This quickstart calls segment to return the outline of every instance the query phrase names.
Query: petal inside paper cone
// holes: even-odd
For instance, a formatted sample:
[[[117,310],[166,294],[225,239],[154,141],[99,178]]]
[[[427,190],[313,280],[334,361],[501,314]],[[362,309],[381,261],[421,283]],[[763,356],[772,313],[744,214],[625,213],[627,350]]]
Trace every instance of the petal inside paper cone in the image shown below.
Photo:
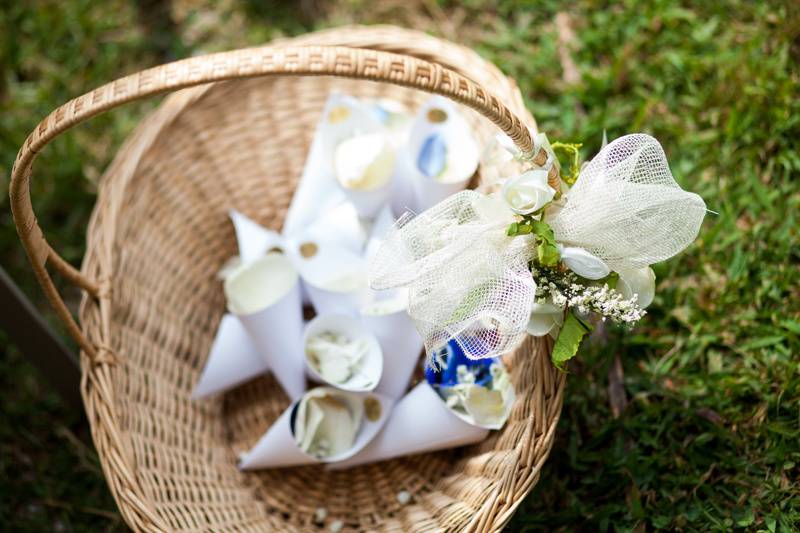
[[[383,354],[377,338],[356,318],[339,314],[325,314],[316,316],[307,326],[303,342],[305,358],[312,377],[316,379],[348,391],[366,391],[374,389],[380,380],[383,369]]]
[[[492,358],[475,360],[467,358],[460,345],[452,339],[441,352],[433,356],[437,368],[426,367],[426,379],[453,413],[463,420],[473,425],[490,429],[500,429],[509,417],[515,398],[514,387],[500,358]]]
[[[365,448],[375,437],[387,422],[392,405],[391,400],[379,394],[350,392],[327,387],[319,387],[310,391],[289,407],[267,431],[251,450],[244,455],[240,465],[241,469],[277,468],[323,462],[335,462],[347,460]],[[301,444],[310,452],[316,452],[316,456],[301,450]],[[304,412],[300,412],[301,405],[305,405]],[[353,437],[352,430],[355,426],[356,431]],[[324,447],[328,453],[322,453]],[[349,442],[349,447],[343,446]],[[316,403],[316,407],[309,406]]]
[[[297,282],[298,275],[291,263],[284,255],[277,253],[270,253],[265,256],[250,263],[244,264],[232,272],[225,281],[224,288],[230,310],[237,314],[250,314],[255,313],[274,304],[287,294]]]
[[[299,403],[293,425],[295,441],[302,451],[320,459],[341,455],[351,449],[364,416],[364,401],[359,396],[324,388],[320,388],[307,392]]]
[[[413,124],[408,142],[401,156],[402,160],[400,171],[407,180],[411,181],[416,194],[416,208],[425,209],[465,188],[469,180],[477,169],[479,162],[479,149],[470,129],[463,118],[448,100],[435,96],[420,110]]]

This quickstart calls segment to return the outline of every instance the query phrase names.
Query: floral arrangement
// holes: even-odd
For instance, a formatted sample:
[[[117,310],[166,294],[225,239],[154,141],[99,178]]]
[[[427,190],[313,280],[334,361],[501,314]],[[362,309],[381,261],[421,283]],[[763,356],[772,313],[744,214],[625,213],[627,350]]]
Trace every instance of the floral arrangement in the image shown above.
[[[552,360],[559,368],[576,353],[583,337],[591,330],[589,315],[596,314],[602,319],[630,326],[642,318],[655,293],[655,276],[650,266],[677,254],[695,239],[707,207],[698,195],[682,190],[672,177],[662,148],[654,138],[643,134],[627,135],[603,146],[598,156],[581,166],[576,145],[554,145],[573,154],[572,173],[562,181],[555,152],[544,134],[537,134],[533,154],[521,154],[507,138],[499,140],[513,158],[529,167],[519,175],[503,180],[493,192],[461,191],[417,216],[407,214],[398,221],[371,264],[371,284],[374,289],[409,288],[409,311],[424,339],[429,355],[454,341],[470,359],[493,358],[514,349],[525,335],[554,337]]]

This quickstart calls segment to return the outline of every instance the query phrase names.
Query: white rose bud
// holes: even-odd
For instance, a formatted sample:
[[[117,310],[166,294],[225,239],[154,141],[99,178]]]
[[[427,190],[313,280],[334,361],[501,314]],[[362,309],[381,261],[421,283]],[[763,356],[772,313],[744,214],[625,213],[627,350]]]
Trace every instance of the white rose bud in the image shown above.
[[[529,322],[526,328],[528,333],[533,336],[540,337],[545,336],[549,334],[555,336],[563,324],[564,314],[564,309],[552,303],[552,298],[549,298],[545,303],[534,303],[531,308],[531,312]]]
[[[540,169],[526,172],[519,176],[507,180],[502,188],[502,197],[514,212],[521,215],[530,214],[542,208],[552,200],[556,193],[554,189],[548,185],[547,172]]]
[[[560,255],[560,260],[571,270],[576,274],[586,279],[595,280],[601,279],[609,275],[610,269],[603,260],[592,254],[583,248],[575,247],[559,247]]]
[[[653,302],[655,291],[655,274],[651,267],[647,266],[639,269],[626,270],[618,272],[620,276],[616,289],[627,299],[631,299],[635,293],[637,296],[637,303],[642,309],[647,307]]]

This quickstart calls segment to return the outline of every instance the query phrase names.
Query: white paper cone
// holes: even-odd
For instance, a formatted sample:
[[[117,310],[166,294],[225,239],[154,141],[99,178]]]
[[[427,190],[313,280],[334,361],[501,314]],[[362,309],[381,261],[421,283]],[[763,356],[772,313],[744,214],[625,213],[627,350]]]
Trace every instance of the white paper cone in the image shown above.
[[[377,188],[369,190],[360,190],[350,189],[343,187],[343,191],[349,202],[352,204],[359,216],[365,219],[372,219],[390,199],[393,188],[393,179],[389,178],[387,182]]]
[[[319,463],[317,459],[303,452],[297,445],[294,438],[291,426],[292,413],[297,406],[294,402],[274,423],[250,451],[242,456],[239,467],[244,470],[295,466]]]
[[[375,315],[364,313],[362,319],[366,327],[376,335],[383,351],[384,357],[382,378],[375,390],[392,398],[400,398],[407,389],[409,381],[419,361],[423,345],[423,341],[416,329],[412,320],[404,308],[391,314]]]
[[[362,134],[385,130],[384,126],[375,117],[369,108],[356,99],[339,93],[331,93],[317,127],[302,176],[288,211],[283,230],[284,235],[293,236],[303,231],[317,220],[320,213],[324,213],[342,201],[346,196],[334,177],[333,157],[334,149],[338,143],[357,132]]]
[[[312,304],[318,314],[327,314],[340,313],[356,316],[362,304],[369,296],[369,289],[367,283],[367,265],[362,256],[337,245],[315,240],[305,240],[297,245],[291,253],[297,266]]]
[[[362,322],[351,316],[340,314],[326,314],[319,315],[309,322],[303,336],[303,344],[306,367],[311,378],[318,381],[346,391],[373,391],[381,380],[384,364],[384,358],[380,344],[377,338]],[[368,350],[364,357],[360,370],[344,382],[334,382],[329,380],[318,371],[310,359],[307,346],[310,338],[327,331],[341,334],[353,341],[358,340],[366,343]]]
[[[391,228],[395,224],[395,219],[391,207],[385,205],[376,217],[372,225],[364,250],[364,257],[368,260],[375,254]]]
[[[367,234],[356,210],[352,204],[343,200],[332,208],[318,215],[318,219],[306,229],[288,237],[299,245],[304,241],[321,242],[331,245],[336,245],[354,253],[361,253],[364,247],[367,238]]]
[[[305,380],[301,341],[303,326],[301,296],[299,278],[289,259],[280,254],[268,254],[263,258],[243,266],[228,277],[224,283],[229,309],[238,316],[258,351],[292,400],[300,397],[305,390]]]
[[[458,447],[482,441],[487,437],[489,430],[471,425],[458,418],[447,408],[442,400],[426,381],[418,385],[399,401],[393,410],[385,427],[368,446],[350,459],[329,465],[329,469],[343,469],[358,465],[414,454]]]
[[[280,234],[265,228],[236,210],[231,210],[229,214],[235,229],[238,245],[240,258],[243,263],[251,262],[261,257],[273,248],[284,249],[283,239]]]
[[[268,371],[269,367],[264,359],[259,355],[258,351],[249,335],[240,322],[238,318],[230,314],[226,314],[222,318],[204,368],[192,394],[192,399],[201,399],[229,389],[233,387]]]
[[[389,202],[393,216],[398,217],[407,212],[412,212],[416,213],[420,212],[418,206],[415,189],[410,179],[410,172],[405,168],[406,160],[406,149],[401,149],[398,153],[398,170],[396,178],[393,182],[393,186]]]
[[[320,460],[302,451],[298,446],[295,440],[291,425],[292,415],[299,402],[294,402],[276,421],[250,451],[242,456],[239,467],[244,470],[285,467],[311,464],[323,462],[328,463],[341,461],[351,458],[367,446],[379,433],[388,420],[392,405],[392,400],[374,393],[351,393],[363,399],[372,398],[380,402],[380,412],[374,420],[364,417],[352,447],[347,451],[337,455]]]
[[[408,143],[400,157],[399,173],[401,177],[410,182],[414,188],[416,199],[415,210],[420,212],[438,203],[449,196],[464,189],[478,167],[480,151],[468,125],[452,103],[442,97],[434,96],[422,107],[412,127]],[[424,175],[418,167],[418,158],[426,139],[435,134],[442,137],[447,148],[447,169],[443,175],[437,178]]]

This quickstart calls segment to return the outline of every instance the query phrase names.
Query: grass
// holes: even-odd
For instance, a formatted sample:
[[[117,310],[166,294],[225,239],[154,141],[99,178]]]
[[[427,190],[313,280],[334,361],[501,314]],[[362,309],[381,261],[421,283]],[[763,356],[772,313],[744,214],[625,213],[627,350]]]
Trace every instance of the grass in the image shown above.
[[[800,208],[800,13],[795,3],[705,2],[699,6],[656,0],[611,4],[582,0],[567,4],[540,2],[353,0],[307,3],[299,15],[290,3],[195,0],[175,3],[172,28],[157,17],[140,16],[133,2],[74,0],[13,4],[0,11],[0,64],[0,167],[9,170],[17,150],[38,120],[63,101],[108,80],[169,58],[260,43],[274,37],[347,22],[386,22],[417,27],[473,47],[516,79],[541,128],[553,139],[584,142],[583,157],[589,157],[599,148],[604,128],[610,139],[632,131],[647,131],[662,140],[678,182],[702,195],[716,215],[708,215],[697,243],[679,257],[657,266],[658,296],[647,317],[635,331],[601,330],[571,367],[563,412],[554,448],[538,485],[519,509],[509,531],[580,530],[793,531],[800,527],[800,244],[797,227]],[[0,360],[4,422],[0,427],[0,523],[15,524],[22,530],[98,530],[123,528],[78,415],[59,403],[16,349],[0,338],[6,356]],[[95,120],[42,153],[34,186],[35,209],[51,243],[78,264],[96,180],[122,140],[153,102]],[[3,198],[0,213],[0,255],[6,268],[34,300],[41,304]]]

